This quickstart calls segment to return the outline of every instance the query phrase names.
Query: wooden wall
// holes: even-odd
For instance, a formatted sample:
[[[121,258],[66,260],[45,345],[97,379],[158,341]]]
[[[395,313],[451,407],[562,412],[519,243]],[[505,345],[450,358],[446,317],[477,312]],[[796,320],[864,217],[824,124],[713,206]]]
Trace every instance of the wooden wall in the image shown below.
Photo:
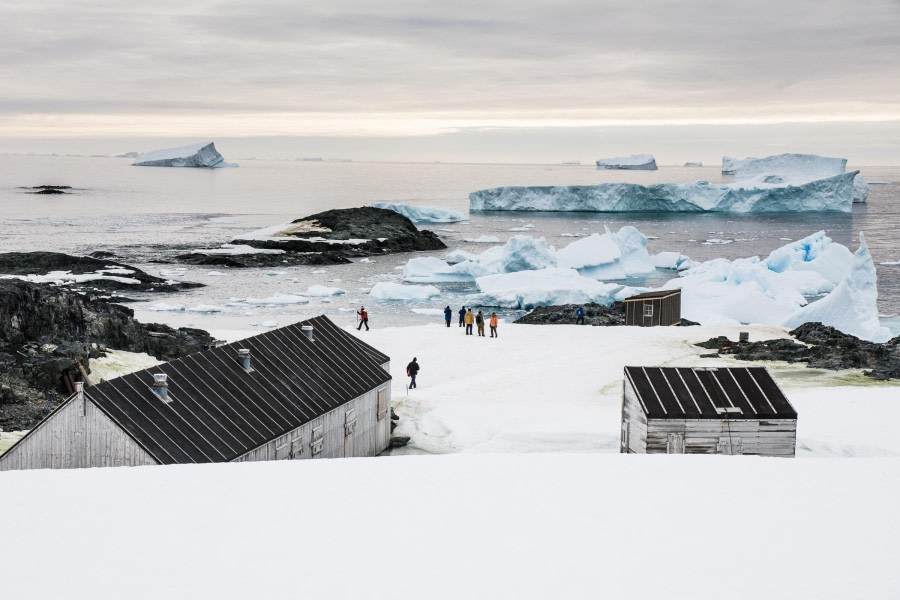
[[[620,453],[646,453],[647,431],[647,418],[627,377],[626,376],[623,386],[623,403],[620,442]]]
[[[57,410],[41,423],[16,445],[0,457],[0,471],[24,469],[54,469],[117,466],[132,466],[158,464],[154,459],[91,402],[74,395]]]
[[[789,457],[795,456],[796,438],[796,420],[754,420],[750,419],[732,420],[702,419],[650,419],[648,423],[646,446],[646,453],[664,453],[668,452],[669,434],[683,434],[684,446],[684,454],[708,454],[729,453],[721,447],[720,442],[730,440],[736,449],[736,454]]]
[[[665,326],[678,324],[681,320],[681,293],[676,293],[661,299],[649,299],[629,300],[625,301],[625,325],[642,326]],[[644,305],[653,305],[653,317],[644,317]]]

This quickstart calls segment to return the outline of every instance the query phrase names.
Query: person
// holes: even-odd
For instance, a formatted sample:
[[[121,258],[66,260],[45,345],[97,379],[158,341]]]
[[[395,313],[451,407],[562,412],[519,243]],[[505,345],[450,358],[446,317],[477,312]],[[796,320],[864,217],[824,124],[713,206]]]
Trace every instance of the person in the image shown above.
[[[498,337],[497,329],[498,325],[498,318],[497,313],[493,312],[490,319],[489,324],[490,327],[491,337]]]
[[[475,318],[475,320],[477,327],[478,336],[483,337],[484,335],[484,318],[483,311],[479,310]]]
[[[448,328],[451,326],[452,314],[452,310],[449,305],[444,309],[444,315],[446,323],[446,325]]]
[[[583,306],[579,306],[577,310],[576,311],[576,324],[584,324],[584,318],[585,314]]]
[[[470,307],[466,312],[464,317],[465,329],[465,335],[472,335],[472,326],[474,322],[474,316]]]
[[[368,321],[368,313],[363,305],[357,313],[359,320],[358,330],[361,330],[362,326],[365,325],[367,331],[369,330]]]
[[[415,356],[407,366],[407,374],[411,379],[409,389],[416,388],[416,377],[420,367],[417,362],[417,358]]]
[[[464,325],[464,321],[466,313],[466,308],[467,307],[463,306],[462,307],[458,313],[459,319],[459,327],[463,327]]]

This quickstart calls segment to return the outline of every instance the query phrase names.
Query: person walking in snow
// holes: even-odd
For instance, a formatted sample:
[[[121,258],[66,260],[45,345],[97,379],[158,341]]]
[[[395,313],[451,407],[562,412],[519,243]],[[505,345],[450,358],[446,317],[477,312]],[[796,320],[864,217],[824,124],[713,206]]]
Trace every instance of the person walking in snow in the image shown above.
[[[464,321],[466,313],[466,308],[467,307],[463,306],[462,307],[458,313],[459,319],[459,327],[463,327],[464,325]]]
[[[369,330],[368,321],[368,313],[363,305],[357,313],[359,320],[358,330],[361,330],[362,326],[365,325],[367,331]]]
[[[478,336],[483,337],[484,335],[484,318],[483,313],[480,309],[476,314],[475,320],[477,327]]]
[[[584,308],[580,305],[576,311],[576,324],[584,324],[584,317],[585,315]]]
[[[452,316],[452,310],[449,305],[444,309],[444,315],[446,323],[446,325],[448,328],[451,326]]]
[[[498,337],[497,329],[498,325],[498,318],[497,313],[493,312],[490,319],[489,323],[491,335],[490,337],[495,338],[493,337]]]
[[[472,328],[474,321],[474,316],[470,307],[466,312],[464,316],[465,330],[465,335],[472,335]]]
[[[411,379],[409,389],[416,388],[416,377],[420,367],[417,360],[415,356],[407,366],[407,374]]]

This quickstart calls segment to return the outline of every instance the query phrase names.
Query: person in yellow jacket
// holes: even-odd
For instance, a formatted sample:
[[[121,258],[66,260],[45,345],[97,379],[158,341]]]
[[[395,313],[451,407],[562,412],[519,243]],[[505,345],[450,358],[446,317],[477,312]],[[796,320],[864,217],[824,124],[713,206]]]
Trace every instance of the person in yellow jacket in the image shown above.
[[[498,318],[497,313],[493,312],[490,318],[489,323],[491,337],[498,337],[497,329],[498,325]]]
[[[474,321],[474,316],[470,307],[464,316],[465,330],[466,335],[472,335],[472,329]]]

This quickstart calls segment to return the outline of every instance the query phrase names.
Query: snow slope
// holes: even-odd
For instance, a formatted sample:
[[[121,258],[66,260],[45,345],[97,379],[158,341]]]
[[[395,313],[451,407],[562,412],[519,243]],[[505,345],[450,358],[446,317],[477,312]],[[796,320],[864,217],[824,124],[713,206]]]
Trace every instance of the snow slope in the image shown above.
[[[202,167],[213,168],[238,167],[237,163],[226,163],[223,156],[217,151],[213,142],[201,142],[194,144],[172,148],[168,148],[140,154],[132,164],[138,166],[183,167]]]
[[[428,598],[596,599],[609,597],[776,600],[895,599],[900,593],[900,520],[893,517],[900,488],[900,459],[806,461],[742,457],[555,455],[457,455],[453,456],[301,461],[214,465],[0,473],[0,514],[6,514],[0,551],[5,598],[122,599],[363,598],[371,599]]]

